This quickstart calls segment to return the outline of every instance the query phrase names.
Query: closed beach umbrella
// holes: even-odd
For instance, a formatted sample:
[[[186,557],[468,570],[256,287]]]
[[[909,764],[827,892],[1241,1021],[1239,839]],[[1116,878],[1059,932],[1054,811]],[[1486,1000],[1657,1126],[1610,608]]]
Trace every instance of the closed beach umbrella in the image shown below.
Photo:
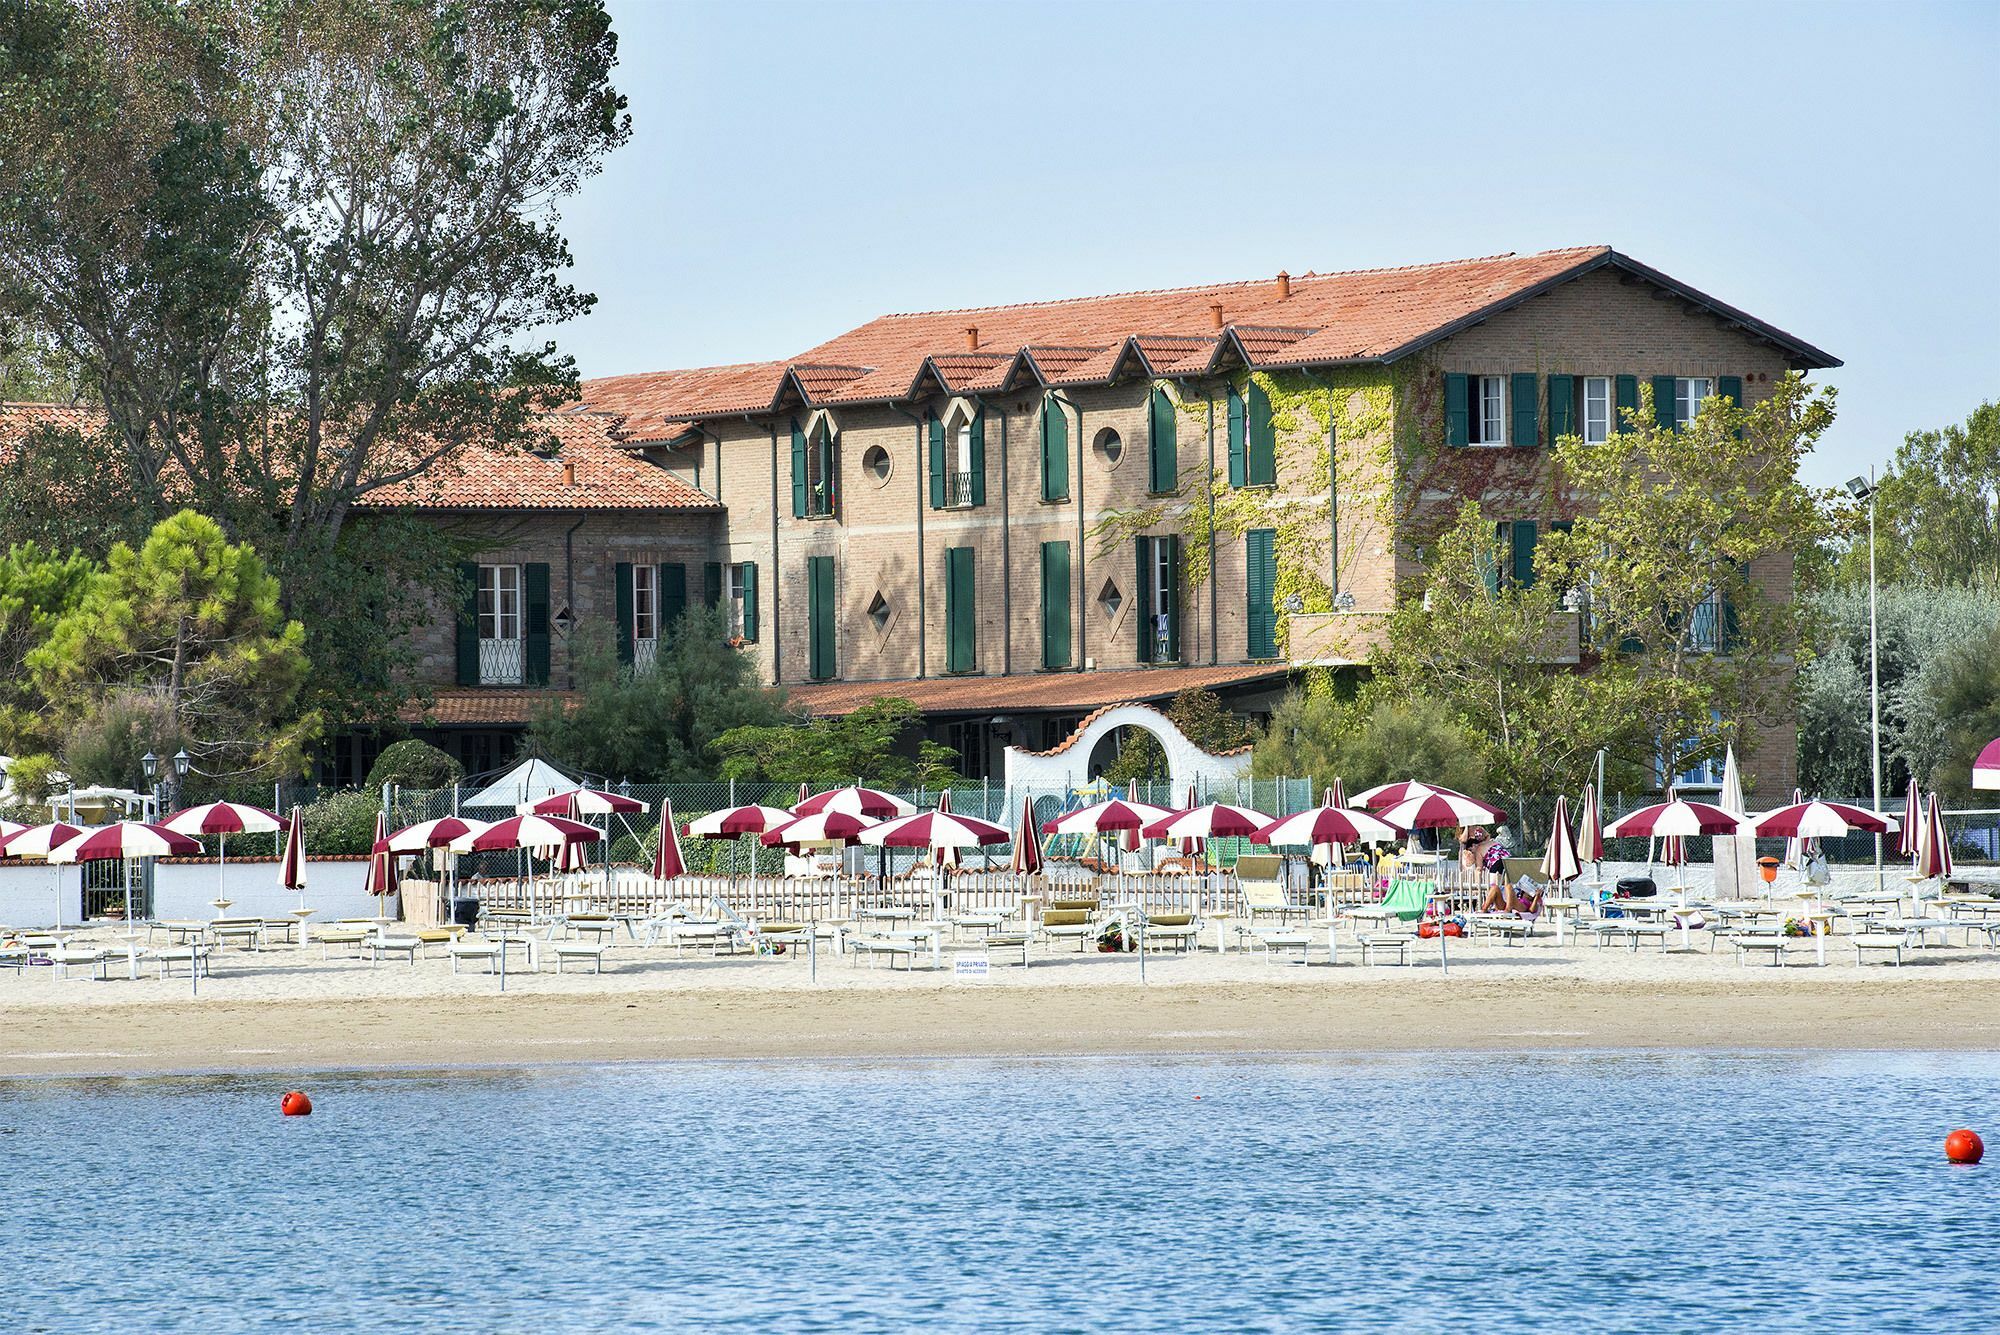
[[[1540,866],[1540,871],[1544,879],[1561,887],[1582,874],[1582,861],[1569,822],[1569,815],[1566,795],[1559,795],[1556,800],[1548,846]]]
[[[2000,738],[1996,738],[1985,745],[1975,760],[1972,771],[1972,788],[1979,790],[1989,790],[2000,789]]]
[[[1917,780],[1912,776],[1908,786],[1898,840],[1899,852],[1904,856],[1914,859],[1920,845],[1924,815],[1924,808]]]
[[[1266,824],[1251,836],[1253,842],[1271,846],[1302,846],[1320,844],[1352,845],[1395,841],[1398,830],[1387,820],[1354,807],[1342,808],[1329,805],[1315,808]]]
[[[1604,826],[1603,833],[1608,838],[1651,838],[1684,837],[1735,833],[1742,819],[1713,804],[1675,799],[1642,807]]]
[[[55,821],[36,826],[20,827],[0,841],[0,851],[11,857],[36,858],[50,861],[49,855],[54,849],[67,843],[85,832],[85,828],[67,822]],[[55,924],[59,931],[62,926],[60,873],[56,873],[57,883]]]
[[[1213,838],[1250,837],[1271,824],[1273,818],[1252,809],[1219,803],[1211,803],[1168,815],[1144,826],[1142,832],[1148,838],[1179,840],[1205,840]]]
[[[398,865],[398,853],[388,847],[387,810],[378,810],[375,825],[376,838],[373,842],[365,890],[366,894],[379,898],[378,916],[386,918],[386,900],[389,895],[396,893],[399,884]]]
[[[1852,833],[1882,834],[1896,832],[1900,825],[1895,818],[1846,804],[1821,801],[1795,803],[1751,818],[1747,828],[1761,836],[1810,839],[1842,836]]]
[[[517,808],[518,814],[549,815],[570,817],[641,814],[650,810],[649,803],[621,794],[580,788],[569,792],[552,794]]]
[[[1586,784],[1581,805],[1577,827],[1577,847],[1580,860],[1601,865],[1604,854],[1600,796],[1593,784]]]
[[[811,796],[803,796],[804,788],[802,784],[802,796],[792,813],[799,818],[827,811],[866,817],[873,821],[889,820],[915,813],[917,809],[913,804],[888,793],[858,786],[851,786],[833,789]]]
[[[280,882],[283,887],[303,892],[306,887],[306,875],[303,842],[301,809],[295,805],[290,819],[287,823],[286,834],[280,865]]]
[[[1010,865],[1012,871],[1023,876],[1030,876],[1042,870],[1042,851],[1035,827],[1032,796],[1025,796],[1019,825],[1012,833],[1013,850]]]
[[[257,807],[229,802],[216,802],[182,810],[159,822],[162,827],[186,836],[212,835],[218,837],[218,901],[226,896],[226,857],[227,837],[234,833],[276,833],[283,828],[283,820],[273,813]]]
[[[1493,824],[1506,819],[1504,811],[1465,795],[1443,790],[1411,797],[1393,806],[1380,810],[1379,815],[1383,822],[1400,830],[1431,828],[1456,828]]]
[[[1795,835],[1787,836],[1781,866],[1797,869],[1803,869],[1812,852],[1814,841]],[[1804,801],[1802,789],[1795,787],[1792,797],[1791,806],[1801,805]]]
[[[651,871],[654,878],[662,883],[685,875],[686,865],[673,818],[670,798],[663,798],[661,819]]]
[[[1949,845],[1949,835],[1943,820],[1937,793],[1933,791],[1928,797],[1923,824],[1923,833],[1916,859],[1915,874],[1920,878],[1948,878],[1955,868]]]
[[[1346,844],[1335,841],[1314,844],[1314,856],[1323,862],[1330,870],[1346,862]],[[1344,808],[1348,805],[1344,790],[1344,781],[1337,777],[1324,792],[1321,805],[1325,807]]]
[[[807,844],[851,844],[857,842],[861,833],[879,823],[874,818],[842,811],[824,809],[795,819],[764,832],[760,841],[765,846],[797,846]]]

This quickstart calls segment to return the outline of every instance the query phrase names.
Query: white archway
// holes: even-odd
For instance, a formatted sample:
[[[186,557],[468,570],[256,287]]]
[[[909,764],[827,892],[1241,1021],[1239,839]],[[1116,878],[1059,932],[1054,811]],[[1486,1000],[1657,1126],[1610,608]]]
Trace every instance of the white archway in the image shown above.
[[[1225,754],[1210,753],[1194,743],[1162,712],[1144,704],[1122,703],[1104,707],[1087,716],[1067,739],[1048,751],[1031,751],[1009,745],[1005,751],[1006,782],[1010,791],[1084,786],[1089,779],[1088,760],[1099,740],[1122,727],[1137,727],[1158,739],[1167,759],[1170,785],[1176,794],[1184,792],[1188,784],[1200,781],[1205,789],[1233,783],[1249,773],[1251,754],[1248,745]]]

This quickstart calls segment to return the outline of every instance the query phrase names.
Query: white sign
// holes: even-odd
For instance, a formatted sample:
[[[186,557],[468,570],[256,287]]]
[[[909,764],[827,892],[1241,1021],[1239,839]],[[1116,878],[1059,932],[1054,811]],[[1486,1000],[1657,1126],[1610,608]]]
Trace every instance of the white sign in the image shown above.
[[[957,982],[971,982],[984,983],[989,980],[990,970],[989,960],[982,958],[959,957],[954,960],[954,977]]]

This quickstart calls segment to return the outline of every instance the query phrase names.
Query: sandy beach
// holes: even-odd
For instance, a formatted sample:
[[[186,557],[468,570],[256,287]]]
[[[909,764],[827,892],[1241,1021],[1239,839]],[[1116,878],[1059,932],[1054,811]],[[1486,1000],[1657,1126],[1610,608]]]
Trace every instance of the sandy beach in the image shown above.
[[[1144,985],[1132,956],[1039,954],[1030,969],[996,965],[986,983],[955,983],[949,971],[903,973],[822,959],[816,983],[804,961],[685,957],[634,948],[615,953],[605,974],[510,974],[504,996],[490,975],[452,974],[443,959],[373,964],[281,949],[227,953],[193,1000],[186,979],[55,980],[47,968],[0,975],[0,1075],[138,1074],[183,1071],[280,1071],[678,1059],[945,1056],[1191,1052],[1654,1048],[2000,1050],[2000,956],[1943,948],[1904,968],[1855,968],[1851,949],[1836,939],[1826,968],[1810,967],[1811,947],[1800,946],[1794,967],[1736,966],[1727,951],[1636,955],[1587,947],[1456,945],[1448,977],[1430,954],[1408,967],[1361,968],[1349,951],[1338,967],[1289,965],[1238,953],[1150,959]]]

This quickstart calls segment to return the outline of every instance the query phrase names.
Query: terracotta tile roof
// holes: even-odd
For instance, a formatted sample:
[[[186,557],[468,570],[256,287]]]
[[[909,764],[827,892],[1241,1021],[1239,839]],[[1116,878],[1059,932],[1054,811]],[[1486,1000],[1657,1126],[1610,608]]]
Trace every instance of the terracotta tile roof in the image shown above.
[[[438,726],[495,726],[526,725],[549,701],[559,701],[567,705],[576,698],[574,692],[542,689],[473,687],[439,689],[430,708],[425,708],[420,700],[408,702],[398,712],[398,719],[407,724]]]
[[[990,677],[955,677],[870,682],[842,681],[787,686],[790,703],[814,716],[843,715],[878,698],[892,696],[910,699],[925,713],[993,713],[1008,710],[1047,711],[1091,709],[1115,703],[1160,701],[1190,687],[1213,688],[1279,679],[1287,675],[1286,667],[1269,665],[1228,665],[1211,667],[1134,669],[1020,674]]]
[[[948,389],[955,392],[985,388],[998,388],[1016,358],[1014,352],[986,351],[935,354],[928,360]]]
[[[590,409],[623,418],[619,434],[629,442],[646,443],[670,439],[682,431],[665,432],[669,424],[682,429],[687,419],[728,413],[766,410],[774,402],[788,366],[785,361],[767,361],[672,371],[650,372],[598,378],[582,382],[580,403]],[[838,359],[806,358],[802,362],[829,363]]]

